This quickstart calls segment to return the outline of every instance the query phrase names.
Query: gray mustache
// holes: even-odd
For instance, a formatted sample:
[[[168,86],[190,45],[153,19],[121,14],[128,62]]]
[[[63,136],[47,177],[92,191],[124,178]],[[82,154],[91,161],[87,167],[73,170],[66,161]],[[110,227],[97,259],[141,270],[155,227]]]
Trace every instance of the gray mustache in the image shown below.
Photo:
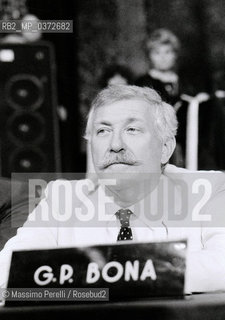
[[[98,167],[102,169],[109,167],[110,165],[117,164],[122,164],[133,165],[137,163],[137,161],[133,155],[133,154],[129,152],[123,153],[125,152],[121,152],[119,153],[107,153],[105,157],[102,162],[98,163]]]

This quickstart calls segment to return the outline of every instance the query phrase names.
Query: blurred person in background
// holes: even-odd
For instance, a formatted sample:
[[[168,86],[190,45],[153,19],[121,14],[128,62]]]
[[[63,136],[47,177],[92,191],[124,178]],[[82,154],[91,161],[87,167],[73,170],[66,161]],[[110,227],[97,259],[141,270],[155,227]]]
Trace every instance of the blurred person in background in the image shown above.
[[[129,70],[129,67],[121,64],[111,64],[104,69],[101,77],[99,83],[101,90],[109,85],[116,85],[133,84],[133,81],[134,77],[132,72],[130,68]]]
[[[136,85],[143,87],[146,86],[153,88],[170,104],[174,107],[178,120],[177,145],[174,153],[169,162],[182,167],[189,168],[189,164],[193,158],[197,157],[197,167],[193,168],[194,170],[199,169],[220,169],[224,168],[219,159],[223,158],[222,162],[225,163],[225,159],[221,154],[221,146],[218,146],[218,134],[221,135],[221,116],[218,117],[218,108],[215,108],[215,103],[210,96],[211,88],[211,84],[207,76],[203,76],[197,70],[190,70],[188,63],[182,70],[180,61],[181,49],[181,43],[177,36],[169,30],[164,28],[160,28],[152,32],[146,42],[147,55],[149,62],[149,68],[147,73],[139,77],[136,81]],[[195,106],[193,111],[193,101]]]
[[[149,63],[149,68],[146,74],[142,75],[136,79],[135,85],[143,87],[149,87],[154,89],[162,96],[165,101],[173,106],[177,111],[181,105],[180,96],[180,81],[178,73],[178,60],[180,49],[180,42],[177,36],[167,29],[162,28],[154,30],[151,35],[147,38],[146,45],[146,50],[147,56]],[[178,136],[176,149],[170,161],[170,162],[182,167],[184,166],[184,161],[182,152]]]
[[[147,56],[149,63],[149,68],[146,74],[139,77],[136,81],[136,85],[143,87],[151,87],[158,91],[165,100],[170,103],[174,106],[179,99],[179,77],[177,71],[177,63],[180,47],[180,42],[178,38],[169,30],[161,28],[154,31],[147,40],[146,43]]]

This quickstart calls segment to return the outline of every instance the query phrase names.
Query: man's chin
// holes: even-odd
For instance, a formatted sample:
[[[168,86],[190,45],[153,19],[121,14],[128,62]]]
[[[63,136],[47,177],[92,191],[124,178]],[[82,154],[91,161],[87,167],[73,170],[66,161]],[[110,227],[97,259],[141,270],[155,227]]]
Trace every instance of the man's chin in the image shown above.
[[[126,167],[120,164],[119,165],[115,165],[113,167],[111,166],[104,170],[98,173],[98,177],[101,179],[111,179],[115,180],[117,186],[118,185],[125,185],[135,183],[139,180],[143,180],[144,178],[144,174],[133,169],[135,168],[131,166],[126,166],[127,167],[124,171],[124,168]],[[116,167],[117,166],[117,171],[115,167]]]
[[[108,172],[121,173],[128,172],[129,170],[131,173],[133,169],[134,171],[134,166],[132,165],[127,164],[123,163],[116,163],[111,165],[110,165],[104,169],[104,172]]]
[[[139,167],[139,172],[137,166],[131,165],[119,164],[116,164],[109,166],[98,172],[97,175],[99,179],[114,179],[116,180],[116,184],[132,184],[133,182],[138,183],[146,181],[151,181],[158,180],[161,174],[161,172],[142,172]]]
[[[116,163],[118,164],[113,164],[101,170],[100,175],[110,177],[119,177],[117,178],[124,176],[124,177],[128,177],[131,175],[136,175],[137,173],[137,167],[133,165],[131,165],[120,163]]]

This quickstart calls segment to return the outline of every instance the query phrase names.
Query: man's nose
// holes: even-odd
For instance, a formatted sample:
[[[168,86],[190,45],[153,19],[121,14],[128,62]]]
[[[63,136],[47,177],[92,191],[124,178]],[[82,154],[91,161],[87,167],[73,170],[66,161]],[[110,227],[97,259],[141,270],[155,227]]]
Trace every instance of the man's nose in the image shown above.
[[[111,151],[118,152],[122,151],[123,149],[124,151],[124,143],[122,135],[120,132],[114,132],[111,139],[111,143],[110,147]]]

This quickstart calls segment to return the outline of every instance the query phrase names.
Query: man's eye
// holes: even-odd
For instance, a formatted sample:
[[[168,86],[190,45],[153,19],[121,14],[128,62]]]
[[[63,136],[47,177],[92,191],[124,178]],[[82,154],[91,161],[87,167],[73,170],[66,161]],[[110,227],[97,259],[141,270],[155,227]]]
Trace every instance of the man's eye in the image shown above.
[[[135,134],[139,133],[140,130],[134,127],[130,127],[126,130],[130,133]]]
[[[108,131],[109,133],[109,129],[103,128],[97,130],[97,135],[103,135],[107,133]]]

